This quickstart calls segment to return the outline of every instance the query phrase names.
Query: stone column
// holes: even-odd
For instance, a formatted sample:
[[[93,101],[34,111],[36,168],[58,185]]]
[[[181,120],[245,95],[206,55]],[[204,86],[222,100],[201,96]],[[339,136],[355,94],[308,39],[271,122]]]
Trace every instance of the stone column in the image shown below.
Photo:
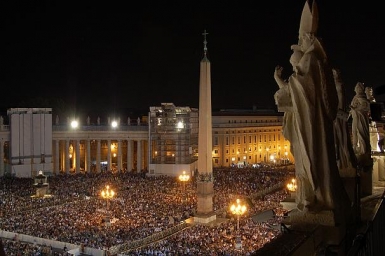
[[[138,140],[137,145],[137,170],[138,172],[141,171],[142,167],[142,141],[140,140]]]
[[[76,173],[79,173],[80,171],[80,140],[76,140],[75,147],[76,152],[75,157],[76,165],[75,169],[76,167]]]
[[[132,159],[133,145],[133,141],[129,139],[127,141],[127,171],[131,171],[133,167],[132,164]]]
[[[107,171],[108,171],[112,170],[111,155],[111,141],[109,138],[107,141],[108,152],[107,150],[108,154],[107,152]]]
[[[65,141],[65,145],[64,152],[65,162],[64,169],[66,174],[68,174],[70,169],[70,165],[69,152],[69,139],[66,139]]]
[[[59,144],[59,140],[55,140],[55,152],[54,169],[54,173],[58,174],[60,170],[59,163],[60,165],[59,161],[60,157],[59,159],[60,153]]]
[[[101,160],[101,144],[100,140],[97,140],[95,141],[96,145],[96,150],[97,148],[96,157],[96,172],[99,173],[101,172],[101,168],[100,164]]]
[[[86,162],[85,170],[88,172],[91,172],[91,165],[92,167],[91,160],[91,140],[89,139],[87,139],[86,142],[87,147]]]
[[[118,141],[117,156],[117,165],[118,171],[121,171],[122,169],[122,140],[119,139]]]

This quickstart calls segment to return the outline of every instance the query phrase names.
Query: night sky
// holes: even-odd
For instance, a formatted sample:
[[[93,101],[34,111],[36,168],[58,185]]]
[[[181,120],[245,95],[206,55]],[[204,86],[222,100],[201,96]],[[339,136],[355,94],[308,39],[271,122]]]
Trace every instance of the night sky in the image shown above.
[[[2,95],[0,104],[1,108],[26,107],[40,107],[41,99],[61,101],[79,111],[118,111],[135,108],[148,110],[149,106],[157,106],[164,102],[172,102],[178,106],[199,107],[199,63],[203,56],[203,31],[207,29],[208,53],[212,71],[212,105],[214,109],[231,108],[274,107],[274,94],[278,87],[273,79],[274,67],[279,64],[284,67],[284,76],[289,76],[291,69],[289,58],[291,54],[290,45],[297,43],[299,23],[305,0],[247,1],[178,1],[94,1],[23,1],[10,1],[2,9],[1,81]],[[319,14],[318,36],[323,40],[331,64],[340,70],[346,87],[346,97],[349,102],[353,96],[355,83],[359,81],[375,88],[385,83],[385,20],[382,7],[375,5],[368,6],[368,1],[342,1],[318,0]]]

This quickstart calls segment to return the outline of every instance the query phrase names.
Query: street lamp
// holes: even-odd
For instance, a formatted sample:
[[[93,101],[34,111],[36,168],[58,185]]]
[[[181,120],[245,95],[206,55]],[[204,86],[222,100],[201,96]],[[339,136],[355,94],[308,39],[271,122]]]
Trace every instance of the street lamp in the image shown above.
[[[239,230],[239,220],[240,216],[244,214],[246,211],[247,210],[246,205],[242,205],[240,199],[237,199],[236,201],[236,205],[234,204],[231,205],[230,210],[232,213],[233,214],[237,215],[237,230]]]
[[[290,194],[290,195],[292,199],[295,198],[296,194],[297,187],[296,180],[295,178],[292,178],[290,182],[286,185],[286,188],[289,190]]]
[[[270,162],[274,164],[275,164],[275,156],[276,155],[272,154],[270,156]]]
[[[290,183],[287,184],[287,189],[292,192],[295,192],[297,189],[296,179],[294,178],[292,178]]]
[[[183,172],[180,176],[179,174],[179,179],[183,184],[183,188],[184,194],[186,193],[186,189],[185,184],[188,180],[189,182],[190,177],[184,170]]]
[[[115,196],[115,192],[111,189],[110,189],[109,185],[106,185],[105,190],[102,190],[101,193],[101,197],[104,199],[106,199],[106,206],[107,210],[106,208],[107,214],[107,221],[110,222],[109,213],[109,200],[113,198]]]
[[[244,214],[246,211],[247,210],[246,205],[242,205],[240,199],[237,199],[236,202],[236,204],[232,204],[230,207],[230,211],[233,212],[231,213],[237,215],[237,230],[236,245],[236,249],[241,249],[242,246],[240,237],[239,232],[239,220],[240,216]]]

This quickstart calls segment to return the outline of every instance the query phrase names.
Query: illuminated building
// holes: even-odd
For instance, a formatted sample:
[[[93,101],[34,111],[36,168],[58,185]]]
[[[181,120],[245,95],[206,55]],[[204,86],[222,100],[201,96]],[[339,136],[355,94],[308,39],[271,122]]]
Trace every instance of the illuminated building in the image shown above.
[[[62,173],[91,172],[99,172],[105,170],[133,170],[137,171],[148,170],[150,174],[167,174],[176,176],[180,174],[182,170],[188,170],[192,172],[196,169],[198,132],[198,109],[188,107],[178,107],[171,103],[162,103],[161,106],[151,107],[147,117],[140,118],[141,122],[119,122],[113,127],[114,120],[107,118],[95,120],[77,119],[77,126],[71,126],[72,120],[56,117],[55,122],[52,121],[52,108],[13,108],[8,110],[9,124],[0,123],[0,157],[5,161],[0,161],[0,176],[6,173],[24,177],[32,177],[42,170],[47,175]],[[224,110],[217,112],[213,112],[213,126],[212,131],[213,145],[212,154],[214,167],[236,164],[242,165],[246,164],[251,166],[258,163],[271,163],[269,156],[274,155],[277,163],[294,162],[290,153],[286,157],[285,152],[289,152],[290,144],[283,137],[281,133],[282,116],[274,112],[259,111],[255,110]]]

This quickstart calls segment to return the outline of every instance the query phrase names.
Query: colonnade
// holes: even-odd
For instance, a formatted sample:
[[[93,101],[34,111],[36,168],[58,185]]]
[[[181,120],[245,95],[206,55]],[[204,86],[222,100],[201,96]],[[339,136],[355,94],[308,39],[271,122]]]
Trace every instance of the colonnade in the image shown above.
[[[147,141],[139,139],[138,140],[126,139],[67,139],[57,139],[53,141],[54,168],[54,172],[70,173],[85,172],[98,172],[110,170],[115,171],[140,171],[148,168],[147,154]]]

